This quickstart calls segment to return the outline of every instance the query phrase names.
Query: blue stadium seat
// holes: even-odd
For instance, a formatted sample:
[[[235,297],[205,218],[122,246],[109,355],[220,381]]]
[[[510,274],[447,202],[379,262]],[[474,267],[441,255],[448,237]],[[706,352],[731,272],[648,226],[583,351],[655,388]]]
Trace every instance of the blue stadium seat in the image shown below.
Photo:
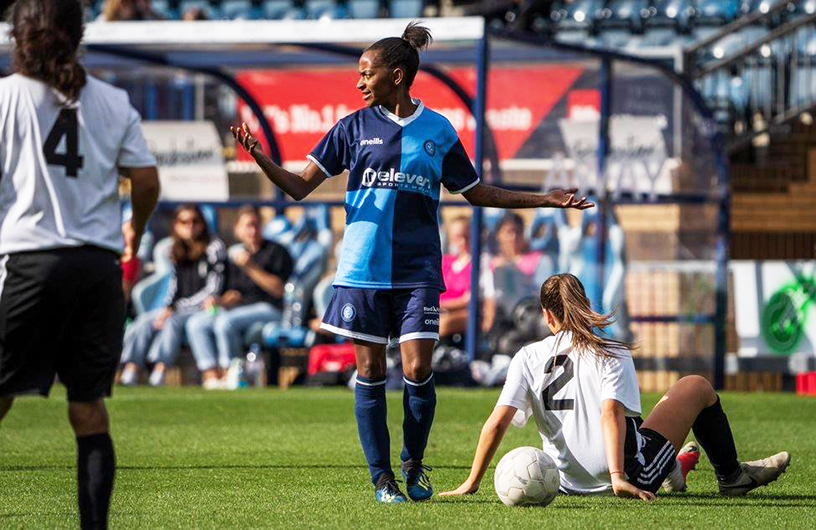
[[[172,238],[168,237],[156,243],[153,252],[153,274],[141,280],[134,286],[131,296],[137,314],[161,307],[167,293],[173,266],[170,257],[170,251],[172,244]]]
[[[417,18],[421,16],[424,8],[423,0],[390,0],[388,4],[388,10],[391,18]]]
[[[767,13],[777,0],[740,0],[739,10],[744,14],[747,14],[757,12]]]
[[[691,30],[691,25],[696,12],[691,0],[657,0],[648,8],[649,15],[644,22],[647,27],[671,27],[681,32],[687,32]]]
[[[310,344],[314,337],[308,327],[308,318],[317,286],[325,272],[332,243],[332,237],[328,208],[324,207],[307,208],[302,217],[291,227],[277,236],[279,241],[286,245],[295,261],[293,273],[286,287],[284,298],[284,309],[282,321],[265,325],[262,332],[264,344],[269,347],[302,347]],[[279,228],[286,226],[279,222]]]
[[[643,29],[643,15],[648,13],[648,4],[646,0],[611,0],[606,7],[601,10],[600,25],[602,29],[610,27],[615,28],[627,28],[631,31],[640,33]]]
[[[328,18],[333,19],[346,18],[346,10],[344,6],[340,5],[333,0],[306,0],[305,6],[306,18],[313,19],[319,19]]]
[[[719,25],[728,23],[732,21],[738,16],[740,9],[738,0],[700,0],[697,5],[697,12],[696,23],[712,25]]]
[[[260,13],[258,8],[254,6],[251,0],[223,0],[220,5],[222,17],[231,20],[252,20],[260,18]]]
[[[370,19],[379,17],[380,4],[380,0],[349,0],[347,6],[350,18],[359,19]]]
[[[263,5],[262,14],[263,18],[270,19],[281,19],[285,17],[287,13],[291,12],[293,9],[293,0],[267,0]]]
[[[812,14],[816,12],[816,0],[804,0],[806,1],[797,2],[794,9],[794,13],[799,14]]]
[[[600,0],[577,0],[574,2],[564,4],[558,8],[551,11],[550,16],[553,20],[558,23],[559,29],[588,29],[595,26],[596,21],[603,16],[603,11],[604,3]]]
[[[285,216],[279,215],[265,224],[262,230],[262,235],[264,239],[277,242],[284,245],[288,245],[291,240],[291,233],[292,227],[290,221]]]
[[[177,3],[170,0],[153,0],[151,4],[152,9],[166,20],[177,20],[180,16],[176,5]]]

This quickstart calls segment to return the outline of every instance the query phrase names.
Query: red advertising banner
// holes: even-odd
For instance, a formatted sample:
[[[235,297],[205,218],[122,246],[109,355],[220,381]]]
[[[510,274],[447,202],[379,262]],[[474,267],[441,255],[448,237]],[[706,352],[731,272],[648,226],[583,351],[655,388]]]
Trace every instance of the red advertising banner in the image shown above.
[[[356,86],[358,75],[354,69],[244,71],[238,75],[238,80],[259,102],[276,133],[284,161],[301,161],[337,121],[363,106],[363,100]],[[495,68],[489,74],[486,118],[494,134],[500,159],[511,159],[554,106],[560,101],[582,72],[580,67],[548,66]],[[475,121],[465,106],[448,87],[429,75],[419,72],[411,91],[413,96],[422,99],[426,106],[446,116],[457,131],[468,153],[473,156]],[[476,72],[472,67],[448,70],[448,74],[473,94],[476,81]],[[239,100],[239,118],[248,124],[255,135],[262,139],[259,124],[247,106]],[[241,153],[242,159],[247,160],[245,153]]]

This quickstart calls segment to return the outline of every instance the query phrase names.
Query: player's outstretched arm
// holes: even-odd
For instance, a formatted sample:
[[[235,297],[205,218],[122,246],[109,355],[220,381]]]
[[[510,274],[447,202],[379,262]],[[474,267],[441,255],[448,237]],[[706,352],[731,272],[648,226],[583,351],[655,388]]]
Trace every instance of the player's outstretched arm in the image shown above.
[[[470,204],[474,206],[505,208],[536,208],[540,207],[561,208],[572,208],[582,210],[594,207],[594,203],[588,202],[586,197],[576,198],[577,189],[557,189],[544,194],[540,194],[512,191],[480,183],[462,194]]]
[[[132,168],[120,167],[120,173],[131,181],[132,219],[122,227],[125,241],[125,246],[122,260],[126,262],[133,258],[138,251],[142,237],[149,219],[156,206],[160,192],[160,186],[157,167]]]
[[[495,408],[483,426],[479,439],[470,474],[466,480],[455,490],[440,493],[440,496],[452,496],[468,494],[472,494],[477,491],[486,471],[506,432],[517,410],[515,407],[500,405]]]
[[[601,420],[605,451],[613,490],[616,496],[640,499],[644,501],[652,501],[655,497],[653,493],[639,489],[628,481],[624,472],[624,447],[626,431],[624,406],[615,399],[605,399],[601,405]]]
[[[322,170],[311,161],[300,175],[288,171],[273,162],[258,146],[259,141],[252,136],[246,123],[242,123],[241,127],[230,126],[230,131],[238,142],[253,158],[269,180],[298,202],[306,197],[324,181],[326,177]]]

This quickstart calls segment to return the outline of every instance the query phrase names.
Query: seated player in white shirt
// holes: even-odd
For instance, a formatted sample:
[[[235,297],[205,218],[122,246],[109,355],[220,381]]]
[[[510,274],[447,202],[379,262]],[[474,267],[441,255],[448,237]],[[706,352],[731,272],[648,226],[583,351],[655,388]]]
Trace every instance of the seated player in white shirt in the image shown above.
[[[580,281],[570,273],[550,276],[541,287],[540,298],[544,317],[554,336],[521,349],[512,360],[504,388],[495,408],[482,429],[469,477],[457,489],[440,495],[460,495],[475,493],[509,425],[523,426],[532,414],[543,441],[543,450],[556,462],[560,473],[562,494],[596,494],[613,492],[617,496],[651,500],[667,476],[674,490],[685,487],[685,477],[674,461],[691,429],[713,465],[721,495],[738,496],[776,480],[791,462],[789,453],[783,452],[759,461],[742,463],[738,461],[732,433],[718,396],[708,381],[700,376],[683,377],[668,391],[645,421],[640,420],[641,409],[638,385],[630,345],[596,335],[592,329],[603,330],[613,322],[611,316],[598,314],[592,310]]]

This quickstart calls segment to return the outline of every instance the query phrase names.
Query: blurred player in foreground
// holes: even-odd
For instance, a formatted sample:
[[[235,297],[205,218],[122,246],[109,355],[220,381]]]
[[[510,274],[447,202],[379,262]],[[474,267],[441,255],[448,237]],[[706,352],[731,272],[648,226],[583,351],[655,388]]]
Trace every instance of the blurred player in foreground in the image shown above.
[[[438,215],[441,183],[452,193],[461,193],[472,205],[511,208],[553,207],[586,209],[593,205],[575,197],[576,190],[557,190],[547,194],[518,193],[482,184],[453,127],[443,116],[425,107],[421,101],[410,97],[409,90],[419,69],[419,51],[428,46],[432,38],[427,28],[411,22],[400,37],[385,38],[371,45],[358,60],[358,87],[366,107],[340,120],[308,156],[309,163],[300,175],[282,169],[265,156],[246,126],[231,129],[237,140],[251,154],[269,179],[296,200],[302,200],[326,179],[349,170],[346,198],[347,215],[342,254],[334,283],[335,292],[320,327],[354,341],[358,372],[355,390],[355,411],[361,443],[367,460],[378,503],[400,503],[408,500],[398,487],[391,467],[385,393],[386,346],[390,340],[399,341],[405,382],[402,463],[401,468],[409,497],[415,501],[427,500],[433,493],[422,461],[434,415],[436,399],[431,362],[434,345],[439,336],[439,294],[446,289],[442,278]]]
[[[125,92],[87,75],[76,58],[83,31],[83,8],[78,0],[17,0],[13,13],[14,65],[17,73],[0,81],[0,420],[9,410],[16,395],[28,394],[48,395],[56,374],[67,388],[68,416],[77,440],[78,503],[82,528],[105,528],[115,473],[115,459],[103,397],[108,396],[121,352],[125,310],[120,259],[128,260],[135,256],[148,219],[157,202],[159,186],[155,160],[147,148],[138,115]],[[121,228],[121,207],[118,192],[119,172],[132,180],[133,219]]]
[[[630,345],[594,334],[594,328],[602,331],[612,323],[612,317],[593,312],[580,281],[571,274],[559,274],[549,278],[541,287],[540,300],[545,320],[554,336],[521,349],[512,360],[505,385],[495,408],[482,429],[469,478],[455,490],[440,495],[457,495],[475,493],[510,423],[521,427],[533,415],[543,442],[543,449],[558,465],[561,478],[561,492],[568,494],[595,494],[613,492],[618,496],[652,500],[661,484],[669,491],[684,490],[687,470],[694,465],[699,452],[693,443],[681,448],[691,429],[713,465],[721,495],[740,496],[777,479],[790,463],[790,454],[785,452],[754,462],[739,462],[728,420],[721,406],[719,397],[706,379],[699,376],[687,376],[675,383],[644,422],[641,417],[640,395]]]

